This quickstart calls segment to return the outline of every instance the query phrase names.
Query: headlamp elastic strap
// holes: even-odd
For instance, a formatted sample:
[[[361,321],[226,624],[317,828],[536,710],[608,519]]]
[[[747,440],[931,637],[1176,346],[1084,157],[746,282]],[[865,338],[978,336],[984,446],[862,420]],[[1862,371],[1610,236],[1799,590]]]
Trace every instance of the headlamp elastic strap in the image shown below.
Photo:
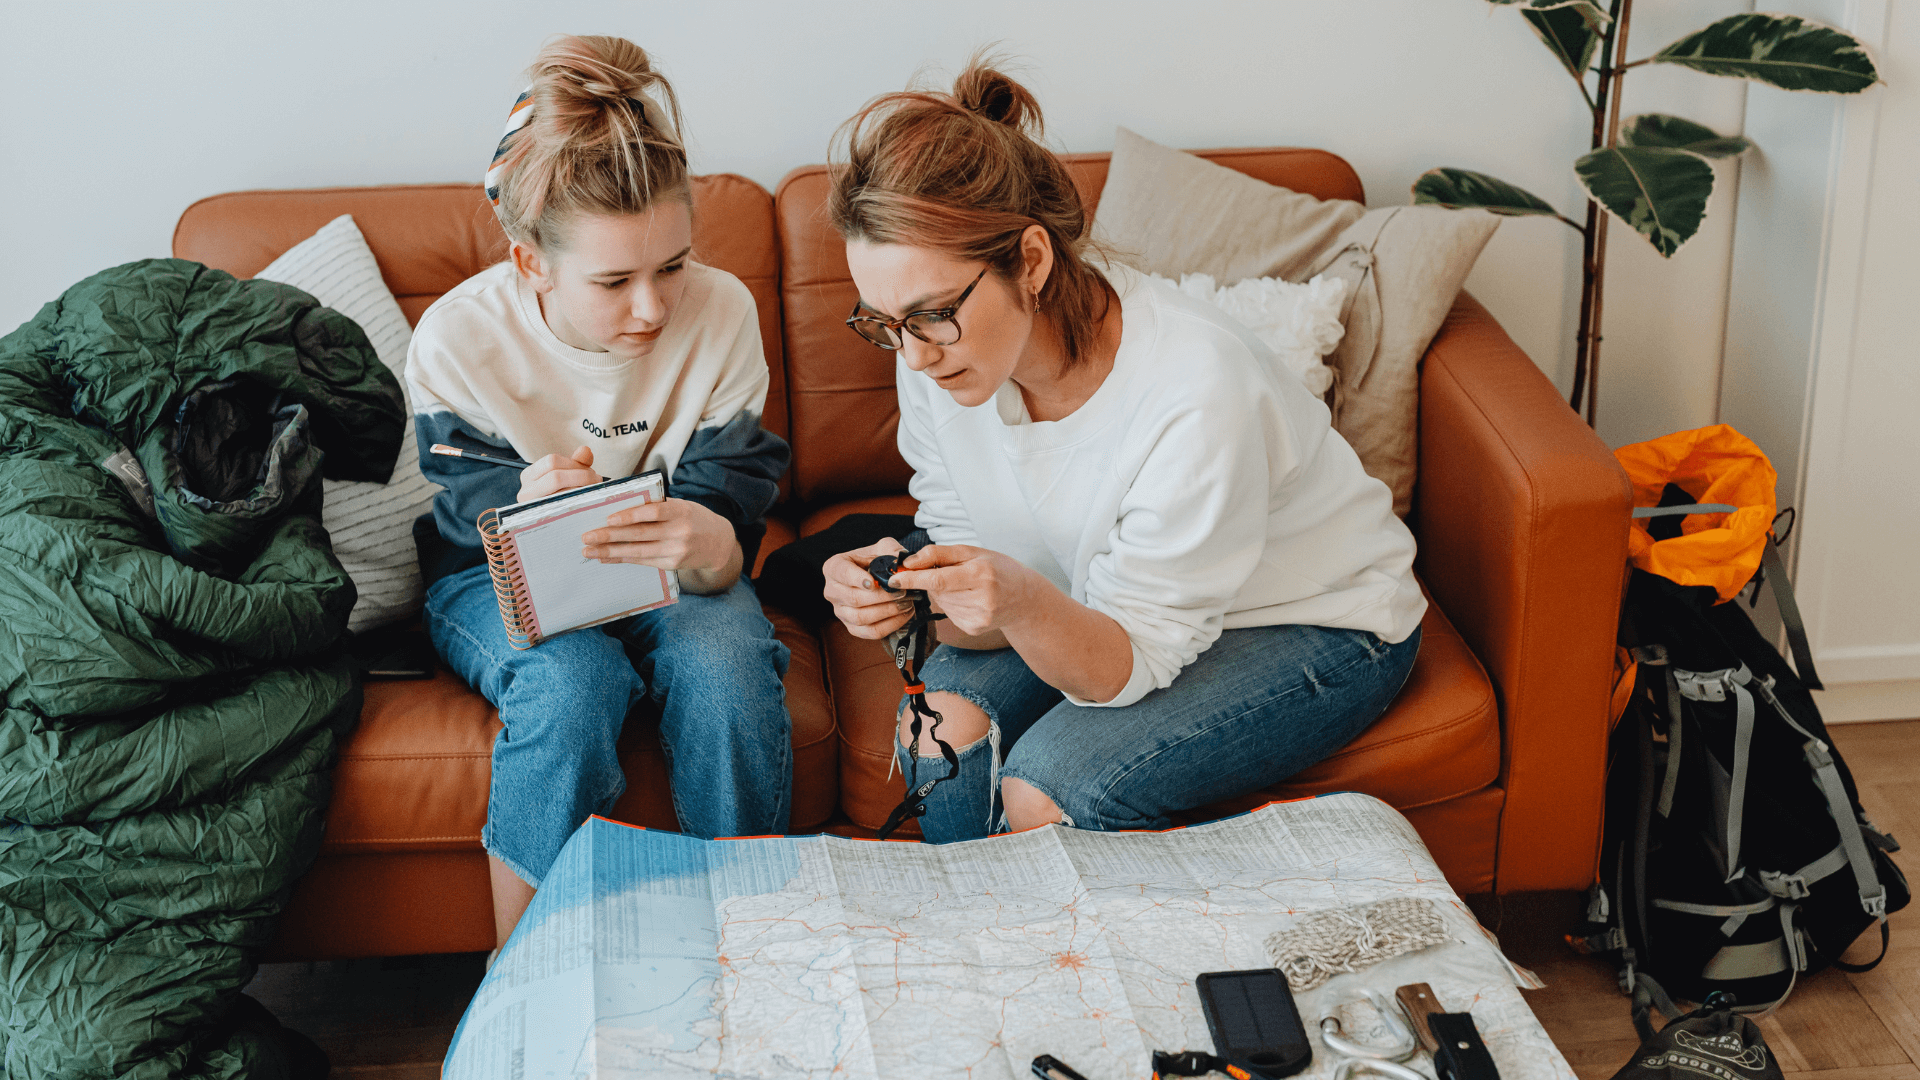
[[[898,568],[899,556],[880,556],[869,564],[868,573],[880,587],[899,594],[913,604],[913,612],[907,623],[886,638],[888,650],[906,683],[904,689],[911,714],[906,773],[907,794],[879,830],[879,839],[885,839],[906,821],[926,814],[926,798],[938,784],[959,775],[959,760],[954,748],[937,733],[943,717],[929,706],[920,670],[937,645],[931,624],[946,616],[933,612],[930,599],[924,590],[894,590],[888,583]],[[918,780],[919,745],[923,731],[933,742],[948,765],[947,773],[922,783]]]

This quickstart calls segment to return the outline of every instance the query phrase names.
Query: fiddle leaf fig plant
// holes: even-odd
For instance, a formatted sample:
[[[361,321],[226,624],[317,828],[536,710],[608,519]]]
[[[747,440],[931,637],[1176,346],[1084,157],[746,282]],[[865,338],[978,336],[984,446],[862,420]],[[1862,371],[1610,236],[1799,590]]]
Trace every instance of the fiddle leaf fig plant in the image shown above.
[[[1514,7],[1573,78],[1592,115],[1591,151],[1575,161],[1573,170],[1588,195],[1583,222],[1566,215],[1538,196],[1489,175],[1458,168],[1437,168],[1424,173],[1413,185],[1414,203],[1477,209],[1510,216],[1553,216],[1579,231],[1583,238],[1583,284],[1571,405],[1595,422],[1606,243],[1609,221],[1616,217],[1642,235],[1664,257],[1670,257],[1698,232],[1715,184],[1710,159],[1734,157],[1753,147],[1743,136],[1725,136],[1685,117],[1648,113],[1620,119],[1620,90],[1626,71],[1651,63],[1671,64],[1710,75],[1745,79],[1789,90],[1849,94],[1864,92],[1880,80],[1876,67],[1859,42],[1846,33],[1793,15],[1746,13],[1722,18],[1640,60],[1626,60],[1633,0],[1534,0],[1487,0],[1496,6]]]

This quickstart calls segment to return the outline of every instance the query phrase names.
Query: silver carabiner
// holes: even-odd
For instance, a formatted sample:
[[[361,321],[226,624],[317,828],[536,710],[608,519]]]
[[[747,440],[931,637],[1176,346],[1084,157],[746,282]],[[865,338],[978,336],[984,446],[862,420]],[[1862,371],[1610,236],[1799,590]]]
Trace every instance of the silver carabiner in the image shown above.
[[[1392,1041],[1389,1045],[1380,1047],[1364,1046],[1345,1037],[1338,1016],[1330,1013],[1320,1021],[1321,1039],[1330,1052],[1349,1058],[1370,1061],[1396,1062],[1408,1059],[1418,1051],[1419,1045],[1412,1029],[1400,1016],[1397,1006],[1378,990],[1368,987],[1361,991],[1377,1012]]]
[[[1334,1080],[1346,1080],[1358,1074],[1364,1074],[1388,1077],[1394,1080],[1429,1080],[1424,1075],[1407,1066],[1390,1061],[1349,1057],[1340,1062],[1334,1074]]]

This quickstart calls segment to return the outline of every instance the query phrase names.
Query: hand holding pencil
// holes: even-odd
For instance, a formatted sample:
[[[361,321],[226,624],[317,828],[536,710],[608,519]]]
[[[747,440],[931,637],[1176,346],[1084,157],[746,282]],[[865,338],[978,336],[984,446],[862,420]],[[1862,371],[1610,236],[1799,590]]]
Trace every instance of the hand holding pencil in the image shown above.
[[[531,463],[493,456],[440,443],[430,445],[430,453],[524,470],[516,500],[522,502],[601,482],[605,479],[591,469],[593,458],[592,450],[584,445],[576,449],[571,457],[553,454]]]

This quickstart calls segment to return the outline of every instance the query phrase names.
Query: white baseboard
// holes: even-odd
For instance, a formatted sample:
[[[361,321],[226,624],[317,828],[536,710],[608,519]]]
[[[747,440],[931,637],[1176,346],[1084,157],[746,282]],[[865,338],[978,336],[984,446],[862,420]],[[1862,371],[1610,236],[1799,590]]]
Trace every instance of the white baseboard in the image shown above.
[[[1813,698],[1827,724],[1889,720],[1920,719],[1920,679],[1906,680],[1829,684],[1826,690],[1813,692]]]
[[[1830,684],[1889,683],[1920,682],[1920,644],[1903,642],[1898,644],[1820,649],[1814,655],[1815,664],[1823,680]]]

